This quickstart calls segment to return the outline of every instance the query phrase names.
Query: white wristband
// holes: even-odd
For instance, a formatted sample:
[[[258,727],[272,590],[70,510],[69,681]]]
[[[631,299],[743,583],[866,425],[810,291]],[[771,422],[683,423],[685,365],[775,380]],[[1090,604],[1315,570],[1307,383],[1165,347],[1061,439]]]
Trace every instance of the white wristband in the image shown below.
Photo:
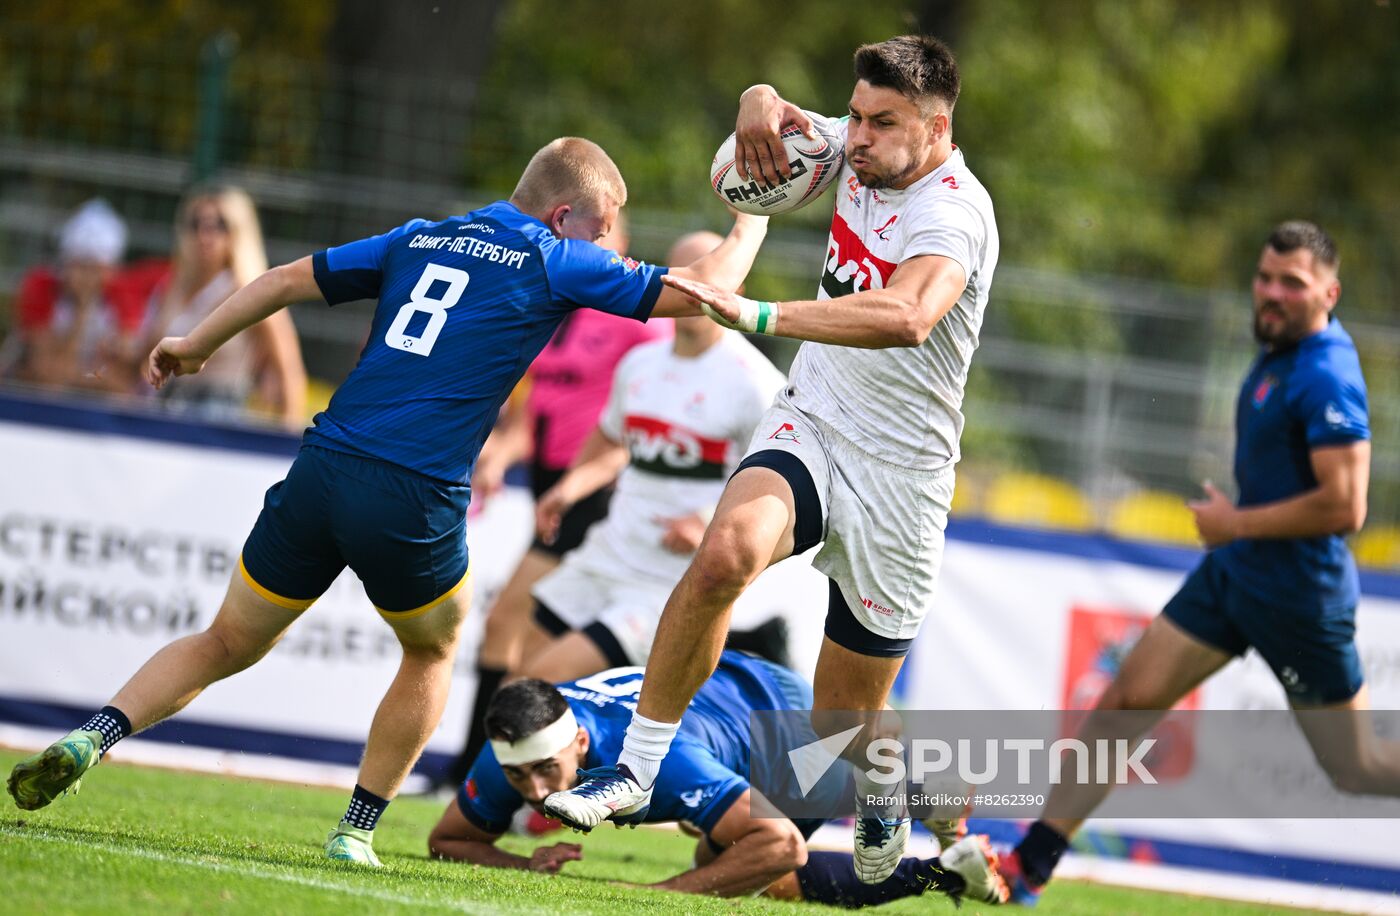
[[[705,313],[713,320],[727,328],[744,332],[771,335],[775,334],[779,309],[778,302],[752,300],[742,297],[736,297],[739,302],[740,315],[736,321],[730,321],[707,304],[701,301],[701,306]]]

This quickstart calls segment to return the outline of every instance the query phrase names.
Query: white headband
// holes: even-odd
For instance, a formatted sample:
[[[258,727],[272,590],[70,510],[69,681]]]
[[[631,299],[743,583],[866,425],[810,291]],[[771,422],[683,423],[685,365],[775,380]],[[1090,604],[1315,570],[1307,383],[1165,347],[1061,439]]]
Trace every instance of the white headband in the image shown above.
[[[567,748],[575,741],[579,727],[572,710],[566,707],[562,716],[554,722],[526,737],[514,742],[492,739],[490,743],[498,763],[505,766],[516,766],[553,757]]]

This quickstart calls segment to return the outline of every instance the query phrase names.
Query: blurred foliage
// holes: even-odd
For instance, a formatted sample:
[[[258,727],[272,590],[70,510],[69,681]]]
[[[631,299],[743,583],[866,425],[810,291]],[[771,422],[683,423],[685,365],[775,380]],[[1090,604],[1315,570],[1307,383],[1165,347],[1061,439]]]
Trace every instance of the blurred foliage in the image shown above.
[[[1396,294],[1400,216],[1400,64],[1400,13],[1386,0],[1259,0],[1237,5],[1197,0],[927,0],[923,2],[810,0],[782,26],[741,0],[659,5],[641,0],[506,0],[476,106],[474,132],[461,156],[460,178],[470,187],[507,191],[532,150],[561,133],[587,134],[613,152],[629,179],[634,205],[653,209],[714,211],[702,176],[714,149],[731,128],[737,95],[750,83],[766,81],[806,108],[840,113],[850,92],[850,53],[857,44],[935,24],[958,51],[965,78],[954,133],[997,202],[1006,260],[1019,265],[1140,276],[1201,286],[1241,286],[1268,224],[1291,215],[1311,215],[1338,234],[1346,261],[1347,309],[1387,315]],[[336,109],[325,49],[342,4],[331,0],[226,4],[204,0],[81,0],[68,4],[9,5],[0,34],[0,131],[21,136],[188,156],[197,119],[199,58],[206,41],[225,31],[239,38],[229,89],[239,121],[226,128],[231,163],[294,170],[318,168],[317,125]],[[1007,308],[1019,331],[1043,340],[1080,340],[1100,329],[1063,326],[1029,302]],[[784,218],[784,226],[822,228],[825,207]]]
[[[8,4],[0,32],[0,131],[29,137],[188,157],[192,152],[198,113],[198,65],[207,43],[223,33],[234,39],[235,68],[227,91],[261,114],[247,123],[231,125],[225,139],[251,164],[286,161],[287,155],[279,148],[288,129],[314,135],[316,107],[289,105],[290,93],[258,90],[256,99],[249,74],[283,71],[298,63],[285,82],[290,92],[317,67],[336,7],[334,0],[305,0],[297,3],[255,2],[232,4],[195,0],[82,0],[66,4]],[[310,163],[311,144],[300,142],[293,154],[302,168]]]
[[[500,5],[493,43],[463,34],[459,80],[440,80],[411,47],[348,74],[340,64],[356,55],[342,33],[371,0],[217,3],[207,0],[75,0],[67,4],[8,4],[0,15],[0,136],[105,151],[192,157],[199,112],[199,60],[209,40],[227,31],[239,39],[229,72],[224,162],[335,189],[345,208],[363,206],[367,194],[345,194],[339,175],[388,176],[345,152],[389,159],[421,143],[413,127],[444,117],[444,88],[459,89],[480,71],[465,145],[441,150],[451,176],[476,197],[507,194],[532,151],[559,134],[588,135],[613,153],[629,182],[632,208],[669,230],[688,221],[718,228],[725,217],[703,177],[714,150],[732,129],[738,94],[751,83],[768,82],[806,109],[843,112],[851,87],[851,51],[859,44],[926,27],[958,51],[965,85],[955,116],[955,138],[996,202],[1004,269],[987,316],[986,335],[1083,352],[1084,360],[1149,357],[1198,367],[1212,380],[1232,384],[1248,348],[1245,303],[1255,257],[1269,226],[1285,218],[1314,218],[1337,237],[1343,254],[1342,318],[1392,326],[1400,273],[1400,2],[1396,0],[1055,0],[810,1],[781,11],[732,0],[663,5],[637,0],[472,0]],[[813,294],[829,210],[823,204],[777,220],[749,291],[767,299]],[[1087,399],[1072,381],[1057,389],[1031,374],[975,368],[969,380],[970,402],[1031,405]],[[1400,388],[1400,337],[1359,334],[1379,434]],[[1059,458],[972,417],[965,452],[1007,463],[1046,467]],[[1184,428],[1218,423],[1188,395],[1168,405],[1150,393],[1116,406],[1121,415],[1179,414]],[[298,230],[297,213],[332,209],[309,192],[288,195],[281,225],[286,238],[341,238],[342,223]],[[375,98],[406,109],[380,122],[359,118],[370,89],[408,80],[414,91]],[[1082,279],[1083,290],[1040,291],[1037,272]],[[1205,304],[1189,303],[1183,286],[1230,291]],[[1115,290],[1112,302],[1091,303],[1100,276]],[[658,257],[662,243],[656,236],[639,240],[639,254]],[[404,0],[399,9],[436,9],[428,0]],[[1165,285],[1139,291],[1127,276]],[[377,49],[394,45],[389,35],[373,34]],[[1161,331],[1174,314],[1181,333]]]

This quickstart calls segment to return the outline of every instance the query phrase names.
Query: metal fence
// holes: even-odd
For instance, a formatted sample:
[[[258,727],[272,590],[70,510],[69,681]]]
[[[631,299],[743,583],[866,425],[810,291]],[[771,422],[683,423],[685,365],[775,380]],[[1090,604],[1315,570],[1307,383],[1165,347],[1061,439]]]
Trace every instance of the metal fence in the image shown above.
[[[216,39],[180,62],[93,55],[81,36],[55,36],[0,28],[0,330],[10,322],[8,304],[24,269],[50,256],[54,231],[75,204],[99,193],[129,220],[134,255],[168,253],[175,202],[195,178],[210,176],[245,187],[258,203],[273,264],[392,226],[407,218],[460,212],[502,196],[509,188],[467,188],[449,162],[461,162],[473,95],[472,86],[420,86],[420,105],[442,114],[438,120],[397,116],[387,100],[404,89],[383,73],[331,73],[324,65],[233,54]],[[1234,290],[1197,290],[1117,276],[1087,276],[1019,267],[1015,250],[1005,250],[969,385],[959,499],[972,510],[1004,515],[997,488],[1005,480],[1032,481],[1013,501],[1049,500],[1051,509],[1023,514],[1030,523],[1115,528],[1115,508],[1144,491],[1190,496],[1203,478],[1229,482],[1235,394],[1252,354],[1245,275]],[[1400,327],[1348,322],[1368,372],[1374,433],[1372,525],[1400,523]],[[365,337],[367,305],[332,310],[305,305],[293,309],[311,373],[334,384],[348,372]],[[765,295],[807,296],[814,291],[825,241],[811,223],[777,221],[756,270]],[[656,259],[680,232],[724,221],[720,210],[701,216],[647,209],[640,203],[629,206],[635,254]],[[407,172],[384,173],[382,156],[358,145],[352,136],[369,137],[371,147],[411,150]],[[781,366],[791,357],[791,347],[764,340]],[[1180,516],[1144,528],[1170,536]],[[501,151],[523,162],[530,151]],[[425,176],[408,180],[416,162]]]

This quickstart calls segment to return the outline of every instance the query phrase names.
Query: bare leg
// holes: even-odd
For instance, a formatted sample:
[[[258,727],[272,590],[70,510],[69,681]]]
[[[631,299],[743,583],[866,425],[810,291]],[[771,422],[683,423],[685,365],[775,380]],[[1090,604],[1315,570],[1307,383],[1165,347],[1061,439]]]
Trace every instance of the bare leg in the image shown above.
[[[134,733],[148,728],[181,710],[210,684],[249,667],[269,651],[301,613],[278,606],[257,595],[235,570],[222,606],[208,629],[172,642],[153,655],[109,702],[128,717]]]
[[[528,627],[522,640],[521,649],[521,664],[524,665],[546,650],[558,638],[533,622]],[[513,671],[508,680],[521,676]]]
[[[464,588],[427,612],[410,619],[390,622],[402,646],[403,654],[399,670],[379,706],[370,729],[358,781],[363,788],[384,799],[393,799],[440,720],[450,689],[451,676],[459,631],[469,609],[470,589]]]
[[[534,604],[531,591],[536,582],[558,566],[559,559],[542,551],[531,549],[523,556],[511,577],[491,607],[485,620],[482,640],[478,653],[478,664],[483,667],[511,671],[518,669],[522,662],[522,646],[531,627],[531,612]]]
[[[727,485],[714,517],[691,564],[669,598],[659,624],[637,708],[637,714],[661,722],[678,722],[696,692],[717,666],[725,642],[732,605],[742,591],[768,566],[790,555],[793,549],[794,499],[785,478],[768,468],[748,467],[736,474]]]
[[[1370,719],[1368,690],[1363,686],[1352,698],[1341,703],[1321,707],[1295,708],[1300,726],[1318,761],[1339,790],[1350,793],[1392,796],[1400,796],[1400,744],[1377,737]]]
[[[602,671],[609,667],[609,662],[592,639],[580,632],[570,632],[559,637],[544,647],[542,651],[526,659],[518,676],[525,678],[537,678],[553,683],[557,683],[572,680]]]
[[[1128,710],[1157,710],[1164,714],[1192,690],[1231,660],[1230,655],[1189,635],[1164,616],[1160,615],[1153,620],[1127,657],[1115,678],[1099,700],[1095,711]],[[1068,840],[1076,833],[1090,812],[1107,797],[1112,786],[1092,784],[1077,786],[1068,782],[1052,787],[1046,806],[1049,812],[1077,812],[1073,816],[1043,817],[1042,821]],[[1143,734],[1151,725],[1145,717],[1141,722]],[[1115,735],[1124,739],[1137,736]]]

